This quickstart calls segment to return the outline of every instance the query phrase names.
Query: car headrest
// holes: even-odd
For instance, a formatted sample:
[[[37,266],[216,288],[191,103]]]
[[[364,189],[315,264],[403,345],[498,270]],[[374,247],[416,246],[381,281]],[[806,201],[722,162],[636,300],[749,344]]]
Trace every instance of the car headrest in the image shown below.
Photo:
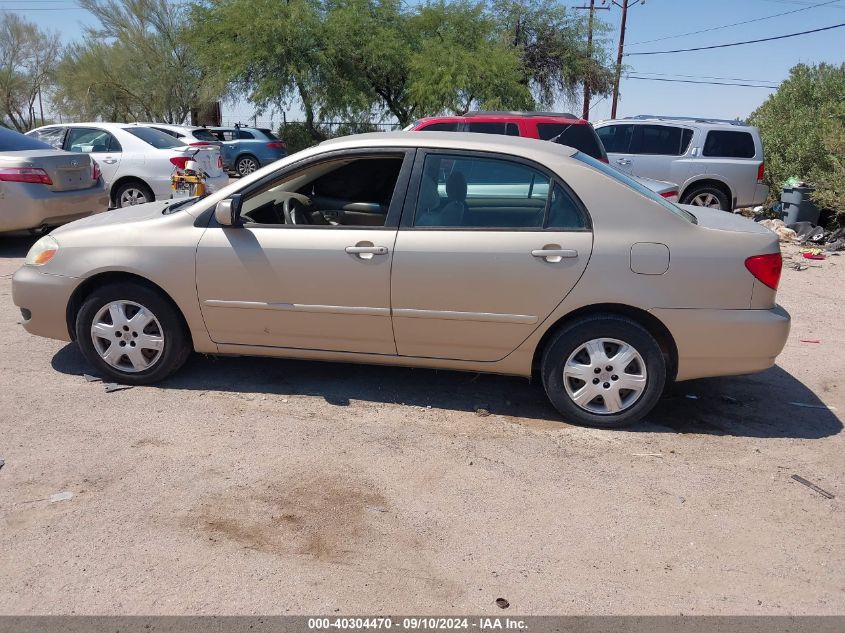
[[[461,202],[465,201],[467,196],[467,183],[463,173],[455,171],[448,177],[446,185],[446,192],[449,200]]]
[[[436,181],[428,175],[424,175],[421,182],[418,208],[423,211],[434,209],[440,205],[440,198]]]

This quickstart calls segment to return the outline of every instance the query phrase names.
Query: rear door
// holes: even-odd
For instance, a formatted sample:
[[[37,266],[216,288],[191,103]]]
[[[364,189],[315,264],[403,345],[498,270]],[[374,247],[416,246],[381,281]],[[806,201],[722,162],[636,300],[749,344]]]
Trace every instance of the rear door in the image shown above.
[[[112,134],[105,130],[97,128],[79,127],[69,127],[64,143],[66,151],[89,154],[98,164],[107,188],[114,181],[122,158],[122,149],[119,143]]]
[[[391,281],[394,334],[399,355],[482,361],[497,361],[516,349],[558,305],[578,281],[591,255],[592,233],[585,209],[565,183],[538,165],[515,158],[479,152],[431,151],[418,151],[396,243]]]

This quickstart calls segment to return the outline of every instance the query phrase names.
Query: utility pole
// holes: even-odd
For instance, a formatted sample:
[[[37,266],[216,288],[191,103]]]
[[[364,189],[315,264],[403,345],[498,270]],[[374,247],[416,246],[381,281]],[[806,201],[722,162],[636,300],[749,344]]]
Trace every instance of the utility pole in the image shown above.
[[[587,54],[591,64],[593,60],[593,40],[594,14],[596,9],[610,10],[609,6],[595,7],[595,0],[590,0],[589,6],[574,7],[577,9],[589,10],[588,27]],[[591,92],[590,77],[589,73],[584,82],[584,90],[582,116],[583,119],[588,120],[589,118]],[[606,0],[602,0],[602,4],[606,3]]]
[[[644,4],[645,0],[621,0],[621,5],[617,0],[613,0],[613,4],[622,8],[620,31],[620,36],[618,45],[613,94],[611,113],[611,118],[615,120],[617,113],[617,107],[622,67],[622,62],[627,19],[627,12],[629,8],[639,4]]]

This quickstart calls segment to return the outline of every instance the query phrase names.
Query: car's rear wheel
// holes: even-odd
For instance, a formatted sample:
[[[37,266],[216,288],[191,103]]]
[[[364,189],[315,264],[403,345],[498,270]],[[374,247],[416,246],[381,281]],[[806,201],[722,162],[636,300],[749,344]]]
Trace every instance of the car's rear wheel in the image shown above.
[[[190,337],[180,314],[159,292],[142,284],[127,282],[106,285],[93,291],[84,301],[77,315],[75,327],[76,338],[85,357],[98,371],[117,381],[128,384],[150,384],[166,378],[182,366],[191,352]]]
[[[651,334],[637,322],[625,317],[607,314],[588,317],[572,322],[556,333],[544,351],[541,368],[544,387],[549,398],[566,421],[580,425],[604,428],[616,428],[636,422],[650,412],[661,396],[666,380],[666,362],[660,346]]]
[[[259,168],[259,163],[255,157],[248,155],[239,157],[235,166],[237,173],[241,176],[245,176],[254,172]]]
[[[154,201],[154,195],[149,187],[140,181],[130,181],[122,184],[118,187],[114,194],[114,198],[115,206],[120,208],[142,204]]]
[[[686,192],[681,202],[686,204],[730,211],[731,205],[728,195],[723,191],[717,187],[706,185],[695,187]]]

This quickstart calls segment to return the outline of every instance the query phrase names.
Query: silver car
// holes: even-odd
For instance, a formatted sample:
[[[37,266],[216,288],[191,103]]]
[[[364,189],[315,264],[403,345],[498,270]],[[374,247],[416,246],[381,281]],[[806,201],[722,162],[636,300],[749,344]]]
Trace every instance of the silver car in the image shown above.
[[[57,150],[42,142],[6,128],[0,128],[0,232],[41,229],[55,226],[108,209],[109,200],[98,165],[87,156]]]
[[[36,242],[13,280],[13,301],[21,308],[23,326],[32,334],[77,342],[92,367],[102,375],[131,384],[150,384],[176,372],[192,352],[374,363],[536,376],[566,421],[611,428],[641,419],[655,405],[668,381],[756,372],[770,367],[786,342],[790,319],[774,301],[782,264],[777,235],[749,219],[706,208],[678,207],[605,164],[566,146],[537,140],[472,134],[399,132],[362,135],[329,141],[270,165],[205,198],[153,203],[78,221]]]
[[[658,117],[641,115],[636,117],[606,121],[595,124],[595,129],[605,147],[611,165],[633,176],[667,181],[678,184],[681,203],[726,210],[762,204],[768,199],[769,187],[764,183],[765,171],[763,145],[757,128],[734,121],[679,117]]]

